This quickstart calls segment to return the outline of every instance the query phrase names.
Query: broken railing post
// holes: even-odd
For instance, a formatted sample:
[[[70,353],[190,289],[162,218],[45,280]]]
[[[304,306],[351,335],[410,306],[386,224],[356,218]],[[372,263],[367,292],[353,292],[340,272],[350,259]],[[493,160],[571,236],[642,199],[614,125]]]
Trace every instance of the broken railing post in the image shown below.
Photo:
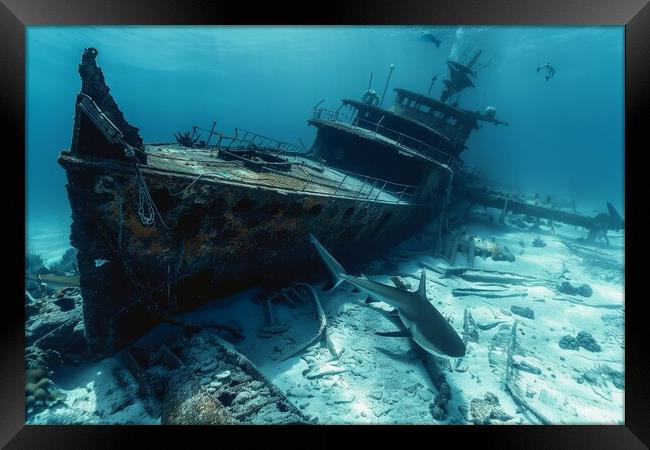
[[[387,183],[387,181],[385,181],[376,197],[375,198],[376,201],[378,198],[382,193]]]
[[[453,232],[453,233],[451,237],[451,245],[449,257],[450,263],[455,266],[456,257],[458,252],[458,245],[461,233],[459,229],[458,231]]]
[[[361,187],[357,193],[354,197],[355,198],[356,198],[362,193],[363,189],[367,183],[368,179],[368,177],[366,177],[365,176],[364,181]]]
[[[475,244],[474,240],[471,236],[468,243],[467,259],[467,263],[469,267],[473,267],[475,250]]]
[[[276,323],[272,307],[272,304],[271,299],[267,299],[266,301],[267,309],[269,317],[269,321],[270,325],[275,325]]]
[[[335,191],[333,195],[336,195],[343,185],[345,181],[346,180],[348,175],[346,174],[339,185]]]
[[[209,140],[210,142],[211,137],[214,133],[214,130],[216,125],[216,121],[213,121],[213,124],[210,132],[206,141],[206,148],[209,144]]]
[[[504,224],[505,224],[505,218],[507,214],[508,197],[505,197],[504,200],[504,205],[499,219],[499,223]]]

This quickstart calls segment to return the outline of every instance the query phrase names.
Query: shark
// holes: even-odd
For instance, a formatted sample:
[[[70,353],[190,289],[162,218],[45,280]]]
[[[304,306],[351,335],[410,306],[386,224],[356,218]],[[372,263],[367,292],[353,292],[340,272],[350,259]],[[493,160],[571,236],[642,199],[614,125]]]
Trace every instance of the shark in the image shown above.
[[[335,288],[346,281],[369,296],[369,302],[382,301],[395,308],[400,319],[404,326],[404,330],[392,332],[377,332],[379,336],[408,337],[427,352],[437,355],[444,355],[454,357],[464,357],[466,350],[465,344],[452,326],[432,304],[426,299],[426,272],[423,268],[419,286],[417,292],[411,292],[370,280],[362,274],[358,276],[348,274],[345,270],[312,234],[308,234],[310,240],[330,274],[328,282],[324,285],[323,290],[327,291]]]
[[[419,37],[420,40],[431,42],[438,48],[439,48],[442,41],[438,38],[431,32],[422,33]]]

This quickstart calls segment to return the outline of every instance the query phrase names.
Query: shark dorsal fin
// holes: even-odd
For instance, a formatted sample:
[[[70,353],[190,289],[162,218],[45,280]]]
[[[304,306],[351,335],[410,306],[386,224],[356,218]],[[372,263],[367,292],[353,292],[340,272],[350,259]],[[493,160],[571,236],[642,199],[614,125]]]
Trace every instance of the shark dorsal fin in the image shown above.
[[[417,293],[418,295],[419,296],[425,299],[426,299],[426,270],[427,269],[423,268],[421,274],[420,282],[419,285]]]
[[[359,278],[362,279],[367,280],[368,278],[362,273],[360,273]]]

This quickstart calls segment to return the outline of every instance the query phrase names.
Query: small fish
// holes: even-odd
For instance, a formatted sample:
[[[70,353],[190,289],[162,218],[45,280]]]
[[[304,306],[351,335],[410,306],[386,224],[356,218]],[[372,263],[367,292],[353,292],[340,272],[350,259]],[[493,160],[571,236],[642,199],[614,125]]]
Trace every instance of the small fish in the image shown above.
[[[431,32],[426,32],[419,36],[419,39],[424,41],[431,42],[435,44],[438,49],[442,41],[438,38]]]
[[[547,73],[547,76],[546,74],[545,79],[547,82],[555,75],[555,71],[554,67],[549,63],[551,62],[547,62],[547,63],[541,66],[536,69],[539,74],[540,70],[545,69]]]

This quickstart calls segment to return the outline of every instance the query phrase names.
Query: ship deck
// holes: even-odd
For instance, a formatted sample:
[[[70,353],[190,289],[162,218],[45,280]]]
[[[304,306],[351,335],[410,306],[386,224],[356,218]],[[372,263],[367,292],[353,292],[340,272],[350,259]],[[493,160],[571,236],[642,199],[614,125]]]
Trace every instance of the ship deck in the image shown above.
[[[194,176],[204,181],[208,180],[253,185],[257,187],[302,192],[385,203],[414,204],[417,197],[417,187],[394,183],[325,166],[311,159],[298,155],[282,155],[284,170],[275,169],[273,163],[254,163],[243,158],[232,157],[237,154],[229,151],[230,159],[221,158],[216,150],[189,148],[175,144],[149,144],[144,147],[149,161],[142,169],[169,171]]]

